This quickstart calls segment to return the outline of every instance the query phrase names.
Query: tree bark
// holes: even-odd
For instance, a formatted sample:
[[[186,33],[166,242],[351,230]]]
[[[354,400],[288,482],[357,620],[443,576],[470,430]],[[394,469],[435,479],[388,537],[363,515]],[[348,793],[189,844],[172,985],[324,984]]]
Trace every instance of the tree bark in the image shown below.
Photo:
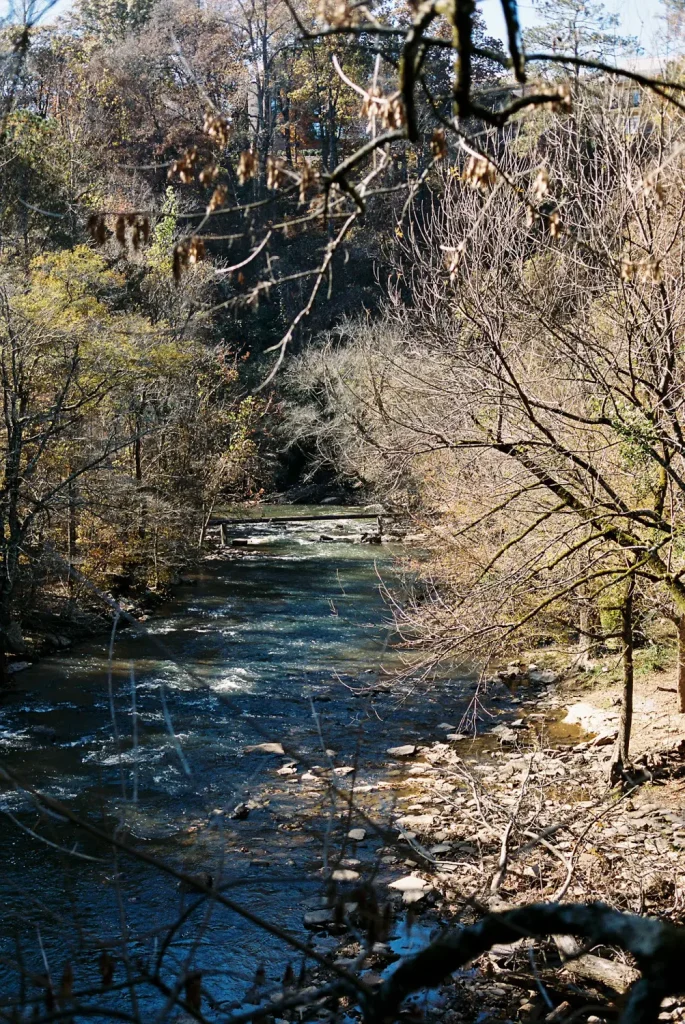
[[[678,621],[678,679],[677,683],[678,697],[678,709],[680,713],[685,713],[685,614],[682,614]]]
[[[631,577],[625,599],[621,607],[621,625],[623,682],[617,741],[611,768],[611,783],[619,782],[624,770],[630,763],[629,753],[633,713],[634,665],[633,653],[634,649],[633,630],[633,599],[634,581]]]

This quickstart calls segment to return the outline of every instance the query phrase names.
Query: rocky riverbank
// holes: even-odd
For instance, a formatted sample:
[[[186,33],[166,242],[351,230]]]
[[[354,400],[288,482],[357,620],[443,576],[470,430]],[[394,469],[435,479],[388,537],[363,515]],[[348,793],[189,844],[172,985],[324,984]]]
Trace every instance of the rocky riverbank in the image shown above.
[[[443,722],[433,735],[388,747],[381,773],[344,766],[307,765],[288,755],[272,772],[299,799],[288,829],[318,832],[322,813],[328,813],[327,847],[317,869],[323,880],[323,895],[304,910],[303,921],[312,936],[312,946],[342,968],[362,967],[366,981],[382,980],[399,957],[419,950],[443,929],[472,922],[488,911],[540,901],[602,901],[616,908],[681,922],[685,908],[685,740],[671,728],[649,747],[640,724],[640,699],[637,714],[639,741],[634,784],[621,791],[609,790],[608,769],[615,730],[611,684],[599,692],[599,707],[591,704],[579,681],[549,683],[549,675],[514,699],[515,712],[496,720],[476,739],[457,732],[455,723]],[[618,997],[637,975],[632,963],[608,949],[581,951],[572,939],[534,946],[525,940],[513,947],[496,948],[435,992],[413,999],[408,1015],[451,1023],[469,1020],[609,1020],[616,1016]],[[666,1020],[685,1017],[685,1005],[671,999],[660,1015]],[[326,1020],[320,1004],[304,1015]],[[326,968],[317,967],[311,979],[322,980]],[[331,794],[337,794],[338,810],[330,809]],[[641,698],[651,707],[655,698],[649,692]]]

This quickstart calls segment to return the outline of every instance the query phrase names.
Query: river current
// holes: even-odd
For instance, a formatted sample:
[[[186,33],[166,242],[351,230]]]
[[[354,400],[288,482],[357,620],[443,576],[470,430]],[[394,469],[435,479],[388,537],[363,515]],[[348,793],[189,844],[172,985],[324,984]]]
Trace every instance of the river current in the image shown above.
[[[304,938],[303,913],[320,905],[322,859],[331,855],[327,816],[297,817],[317,787],[304,782],[311,764],[340,768],[340,785],[355,765],[357,783],[378,791],[378,815],[391,811],[380,780],[387,747],[436,736],[437,723],[461,715],[471,692],[469,680],[443,681],[439,690],[375,687],[397,664],[379,580],[394,585],[390,550],[348,541],[369,523],[261,524],[254,518],[230,532],[252,540],[228,559],[207,561],[176,589],[173,601],[146,623],[146,636],[120,630],[115,641],[109,686],[108,637],[81,644],[16,675],[0,706],[0,762],[25,781],[59,799],[91,823],[117,834],[185,872],[204,872],[230,886],[232,897]],[[0,984],[4,997],[19,988],[18,958],[26,969],[58,976],[68,961],[82,984],[91,979],[102,947],[117,957],[116,937],[126,930],[130,957],[147,963],[159,947],[161,930],[188,902],[175,880],[125,857],[115,863],[109,851],[70,824],[40,813],[24,792],[3,791],[0,839]],[[171,970],[191,952],[222,1009],[242,1002],[259,963],[275,981],[288,957],[281,942],[221,907],[205,918],[205,908],[180,929],[167,954]],[[286,756],[244,749],[267,741],[284,743]],[[304,761],[279,774],[294,750]],[[248,818],[231,817],[239,804],[248,804]],[[48,846],[27,832],[28,827],[63,850]],[[99,859],[93,861],[68,857],[64,849]],[[282,513],[314,513],[316,509],[283,509]],[[151,1006],[159,1003],[159,992],[149,992]],[[369,857],[380,844],[364,844]],[[340,539],[320,541],[321,533]]]

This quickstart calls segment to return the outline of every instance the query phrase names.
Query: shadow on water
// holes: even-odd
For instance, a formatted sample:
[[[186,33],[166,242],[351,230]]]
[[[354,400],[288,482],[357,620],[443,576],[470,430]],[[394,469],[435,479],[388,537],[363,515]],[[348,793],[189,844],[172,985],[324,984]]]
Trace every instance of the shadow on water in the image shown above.
[[[65,656],[46,660],[19,675],[0,707],[0,754],[3,763],[25,780],[59,798],[95,824],[111,829],[119,819],[120,835],[189,872],[207,871],[230,887],[231,896],[301,937],[303,910],[320,905],[322,848],[327,841],[326,818],[316,815],[321,789],[301,781],[306,768],[278,775],[291,758],[243,750],[268,738],[300,752],[305,762],[357,768],[357,782],[373,789],[383,771],[384,750],[390,745],[438,738],[437,723],[463,714],[474,684],[468,680],[448,680],[432,690],[383,693],[361,699],[352,692],[374,678],[381,662],[392,670],[386,611],[379,592],[379,573],[392,580],[391,552],[382,547],[319,541],[320,528],[301,523],[286,527],[250,523],[236,531],[259,539],[228,560],[207,562],[149,625],[149,637],[119,633],[113,667],[113,699],[119,743],[115,741],[107,684],[107,639],[84,643]],[[6,817],[0,836],[2,921],[0,983],[5,994],[17,988],[17,972],[11,965],[19,941],[28,969],[45,972],[35,928],[37,924],[52,973],[59,973],[66,959],[90,971],[100,948],[120,933],[123,914],[131,937],[131,956],[149,958],[159,940],[153,933],[192,898],[179,892],[174,881],[132,860],[113,861],[110,853],[62,822],[42,817],[23,795],[5,791],[2,804],[18,821],[62,846],[103,859],[101,863],[74,860],[38,842]],[[202,926],[204,904],[178,935],[167,957],[177,965],[197,941],[196,959],[224,1007],[243,996],[258,963],[265,962],[275,981],[286,962],[281,944],[223,908],[215,908]],[[162,683],[177,740],[191,771],[187,776],[167,729],[161,698]],[[233,820],[231,809],[248,800],[254,804],[247,820]],[[371,859],[379,843],[368,840],[355,853]],[[335,818],[334,840],[346,834],[348,822]],[[381,815],[391,808],[381,789],[376,804]],[[347,535],[368,528],[352,521],[345,526]],[[136,714],[132,713],[131,665],[134,671]],[[313,810],[305,822],[300,813],[305,803]],[[162,640],[168,653],[161,653],[154,640]]]

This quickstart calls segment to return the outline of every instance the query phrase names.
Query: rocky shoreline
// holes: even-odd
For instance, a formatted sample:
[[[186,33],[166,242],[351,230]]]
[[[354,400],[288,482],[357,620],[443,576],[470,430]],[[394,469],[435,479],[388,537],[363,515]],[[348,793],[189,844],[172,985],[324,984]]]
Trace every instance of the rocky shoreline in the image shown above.
[[[312,936],[312,946],[341,968],[361,967],[364,980],[380,983],[399,957],[416,952],[444,929],[472,923],[487,912],[542,901],[602,901],[618,909],[682,921],[685,911],[685,742],[669,743],[640,757],[634,784],[623,791],[609,790],[608,771],[613,739],[610,716],[603,719],[604,729],[588,733],[581,726],[600,722],[587,721],[588,703],[539,680],[517,698],[508,722],[493,720],[490,730],[475,739],[456,732],[453,723],[443,722],[434,736],[389,747],[380,772],[306,765],[292,757],[274,769],[279,789],[296,790],[301,804],[288,827],[308,831],[319,818],[332,788],[350,805],[330,821],[331,852],[315,870],[323,878],[323,895],[304,910],[303,923]],[[632,963],[608,949],[582,951],[570,940],[571,947],[552,942],[535,946],[535,971],[531,971],[531,942],[495,949],[435,991],[410,1000],[406,1017],[455,1023],[462,1021],[559,1020],[568,1016],[595,1023],[616,1017],[619,996],[637,975]],[[685,1004],[671,999],[661,1012],[662,1019],[685,1018]],[[299,1012],[297,1019],[328,1019],[320,1004]],[[379,814],[379,794],[392,803],[392,812]],[[325,968],[315,967],[310,976],[317,982],[326,978]],[[369,902],[376,908],[373,927],[369,928]]]

